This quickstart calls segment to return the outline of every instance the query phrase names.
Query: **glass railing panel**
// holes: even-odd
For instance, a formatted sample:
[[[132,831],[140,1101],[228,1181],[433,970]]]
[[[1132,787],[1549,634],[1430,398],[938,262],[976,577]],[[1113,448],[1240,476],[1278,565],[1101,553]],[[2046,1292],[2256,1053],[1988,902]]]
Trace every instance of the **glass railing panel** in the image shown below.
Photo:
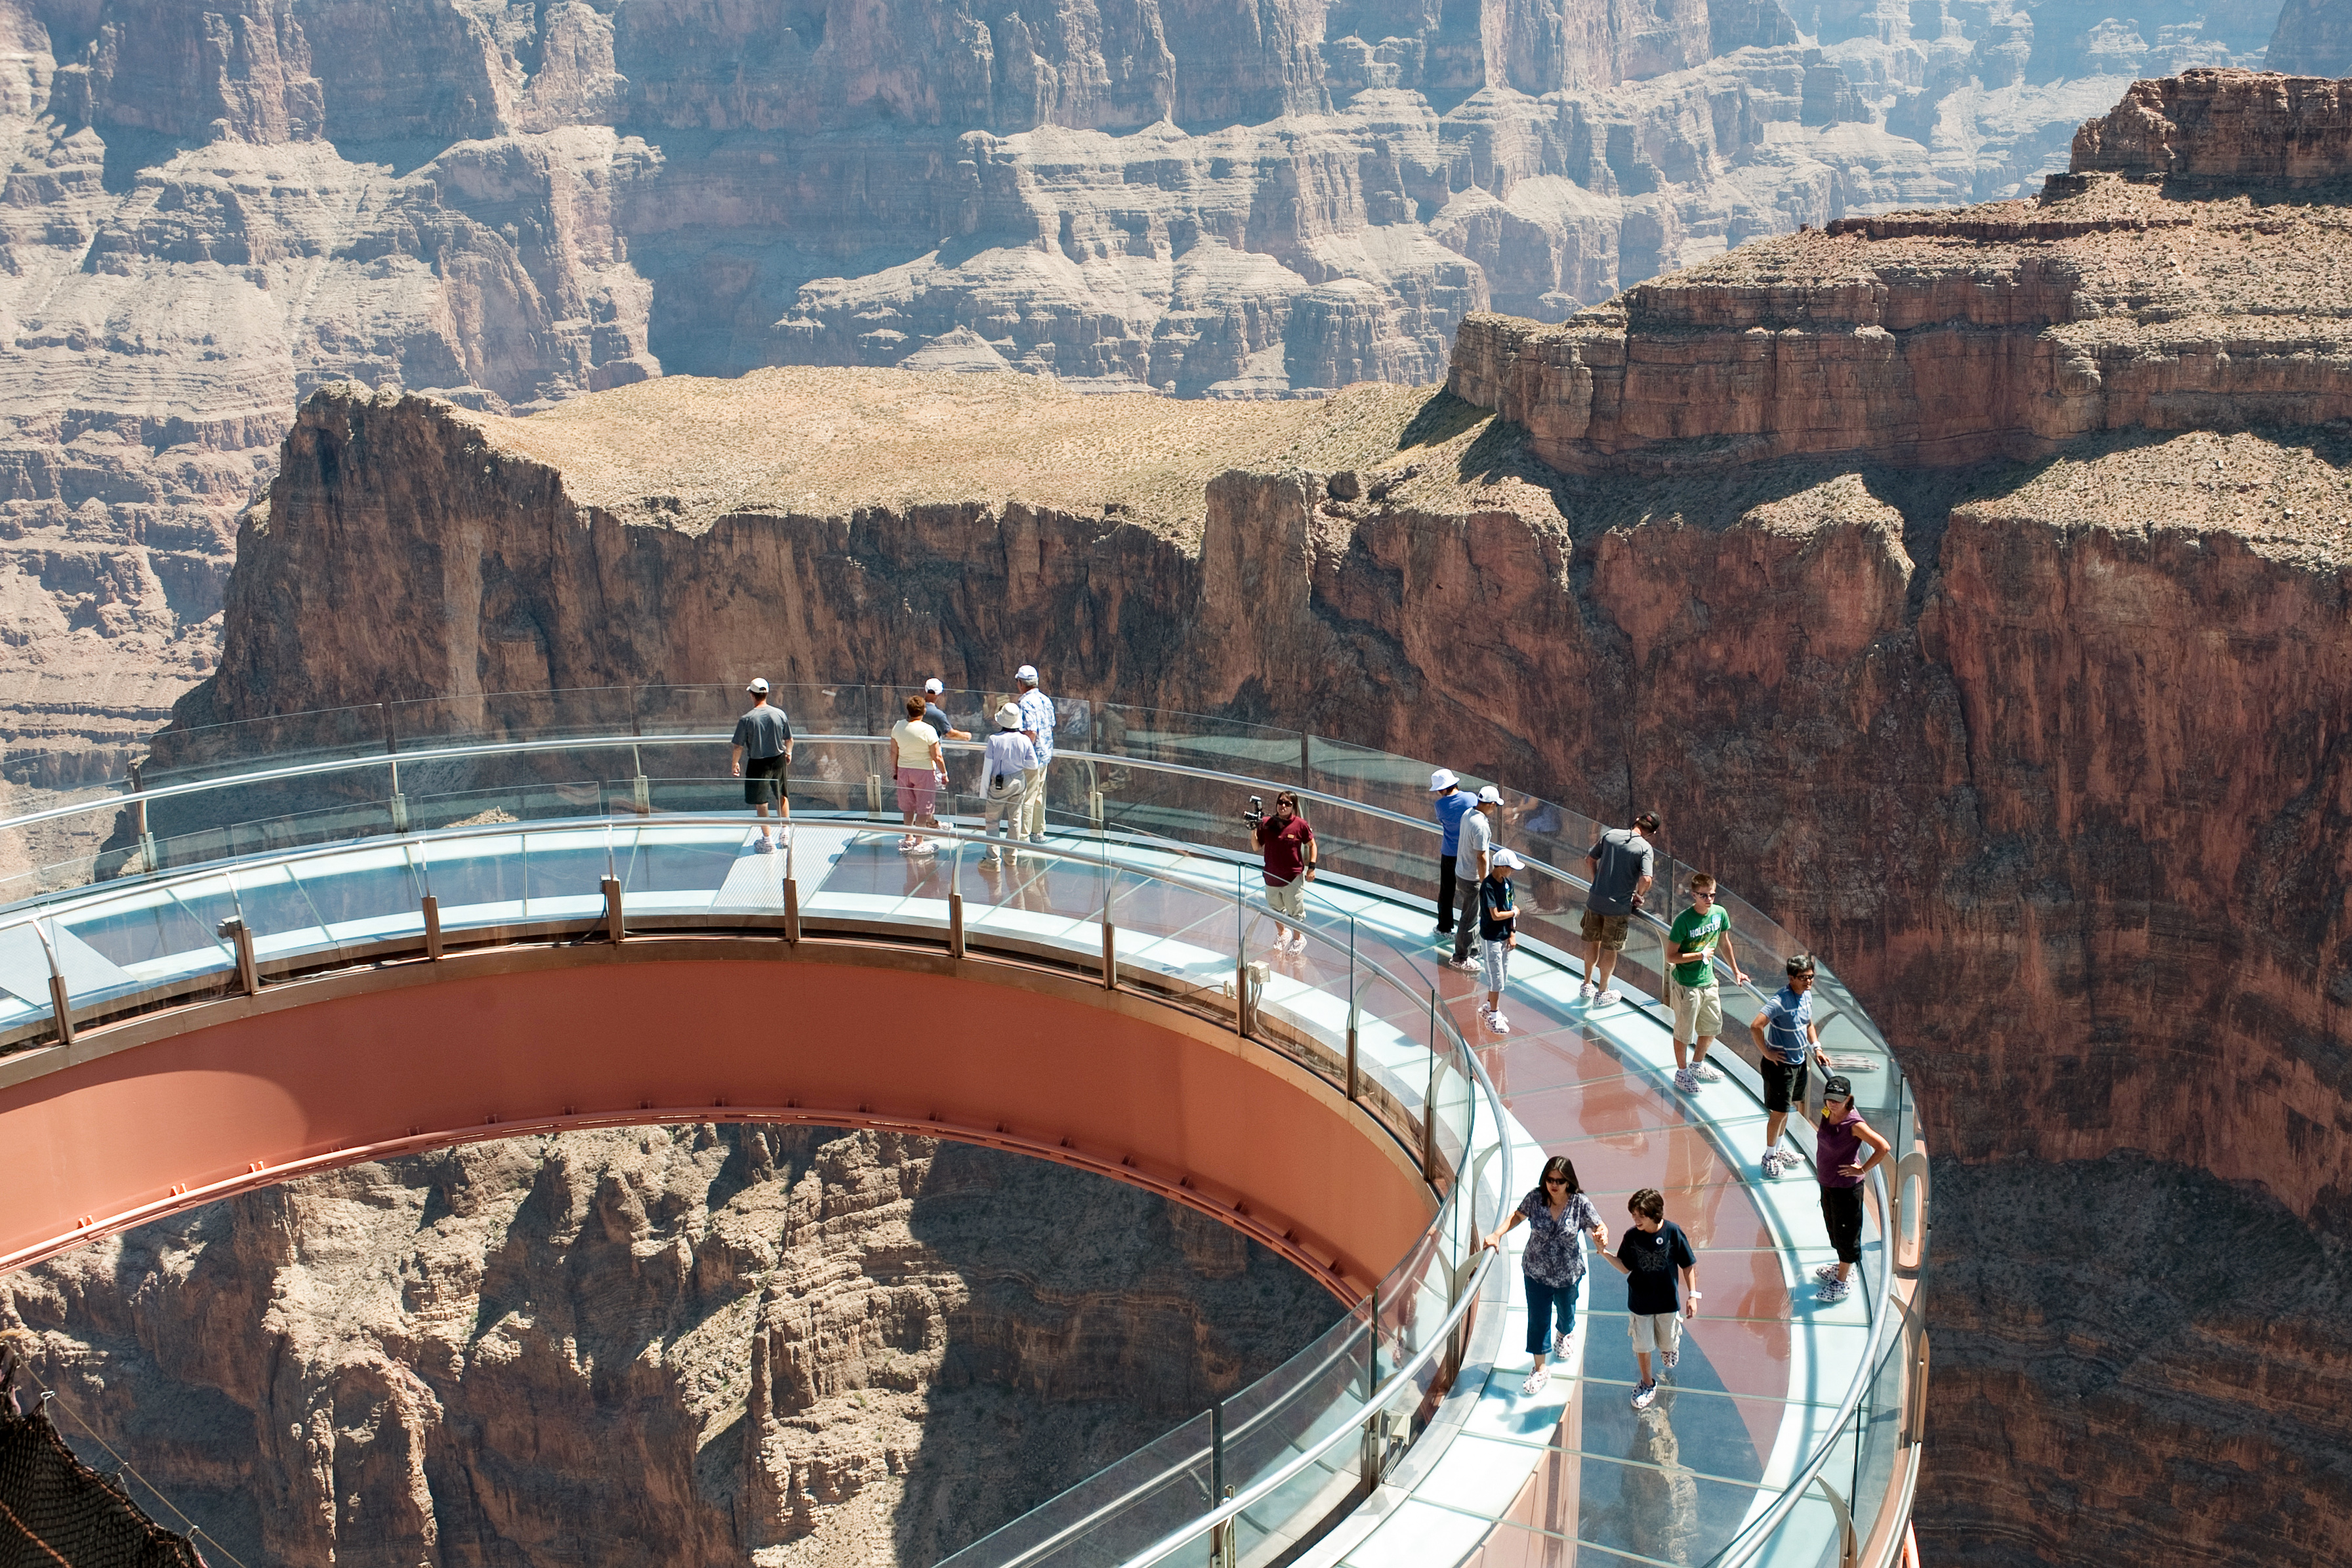
[[[498,826],[515,822],[596,818],[606,815],[607,804],[600,780],[590,778],[564,782],[467,789],[431,795],[410,795],[405,802],[412,830],[425,831]]]
[[[78,907],[56,919],[49,929],[68,933],[110,965],[142,984],[154,984],[212,968],[230,949],[216,934],[217,918],[232,908],[223,881],[217,905],[199,895],[194,908],[172,889],[141,889],[90,907]],[[83,979],[83,991],[103,976],[90,976]],[[29,955],[38,962],[38,949],[33,946]],[[78,977],[68,971],[69,984]]]
[[[256,866],[229,874],[237,911],[252,932],[256,955],[263,959],[331,944],[322,919],[287,864]]]
[[[1090,751],[1262,778],[1278,785],[1301,785],[1302,736],[1297,731],[1208,716],[1108,703],[1096,710]]]
[[[423,888],[407,845],[391,844],[295,862],[289,868],[325,925],[330,938],[338,943],[363,942],[422,930],[420,906]]]
[[[748,819],[741,826],[706,825],[632,827],[615,832],[615,858],[625,902],[632,908],[682,902],[693,908],[708,907],[710,893],[724,887],[743,859],[750,829]],[[628,799],[627,781],[607,784],[608,798],[620,802]],[[771,874],[782,877],[780,863]]]
[[[1227,1485],[1241,1492],[1281,1468],[1339,1427],[1359,1426],[1360,1405],[1376,1387],[1370,1380],[1373,1339],[1370,1326],[1361,1314],[1350,1312],[1270,1375],[1223,1403],[1223,1477]],[[1240,1561],[1259,1561],[1319,1523],[1356,1491],[1361,1473],[1361,1444],[1343,1440],[1321,1459],[1293,1477],[1244,1512],[1236,1522],[1236,1555]]]
[[[521,920],[524,909],[525,870],[520,834],[493,834],[461,837],[419,845],[417,857],[425,889],[437,900],[443,927],[491,924]]]
[[[1169,1532],[1207,1512],[1212,1506],[1212,1416],[1203,1411],[1153,1442],[942,1561],[939,1568],[992,1568],[1018,1562],[1022,1568],[1112,1568]]]
[[[602,881],[617,865],[604,830],[574,830],[528,834],[523,837],[525,917],[535,920],[600,914],[604,908]]]
[[[309,762],[384,752],[390,733],[385,705],[370,704],[161,731],[151,740],[149,756],[140,770],[140,784],[149,789]]]
[[[1237,942],[1239,925],[1233,889],[1214,885],[1129,876],[1114,888],[1110,904],[1123,979],[1192,1001],[1221,1014],[1233,1008],[1237,992]],[[993,871],[984,865],[966,873],[966,928],[971,931],[975,911],[982,907],[971,889],[977,880],[992,904],[1002,905],[1007,889],[1018,885],[1020,857],[1006,852],[1010,868]]]

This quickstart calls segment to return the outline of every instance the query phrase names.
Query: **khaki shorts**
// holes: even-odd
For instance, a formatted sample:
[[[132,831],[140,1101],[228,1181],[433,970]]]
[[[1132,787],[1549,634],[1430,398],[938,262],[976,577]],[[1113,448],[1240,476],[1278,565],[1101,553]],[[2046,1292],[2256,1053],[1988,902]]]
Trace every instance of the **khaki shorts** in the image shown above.
[[[1301,915],[1306,885],[1303,876],[1285,885],[1268,885],[1265,889],[1265,898],[1270,908],[1278,914],[1291,917],[1295,920]]]
[[[1669,977],[1668,985],[1674,1016],[1674,1039],[1686,1045],[1721,1036],[1723,1018],[1718,984],[1713,984],[1688,987]]]
[[[1627,915],[1601,915],[1588,909],[1582,913],[1581,932],[1583,941],[1598,943],[1601,948],[1609,951],[1621,951],[1625,947],[1631,917]]]
[[[1654,1349],[1660,1352],[1669,1352],[1677,1350],[1681,1332],[1681,1317],[1679,1312],[1660,1314],[1633,1314],[1629,1316],[1629,1333],[1636,1352]]]

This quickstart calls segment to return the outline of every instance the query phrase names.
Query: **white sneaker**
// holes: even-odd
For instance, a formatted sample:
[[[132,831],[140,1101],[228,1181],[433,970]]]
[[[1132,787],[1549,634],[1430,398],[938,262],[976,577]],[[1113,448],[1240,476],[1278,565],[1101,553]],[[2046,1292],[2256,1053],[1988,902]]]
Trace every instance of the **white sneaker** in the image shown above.
[[[1580,1001],[1590,1001],[1599,994],[1599,986],[1594,983],[1588,981],[1580,984],[1578,994]]]
[[[1541,1393],[1548,1384],[1549,1374],[1548,1365],[1540,1363],[1534,1367],[1523,1383],[1520,1392],[1523,1395],[1531,1396]]]
[[[1662,1352],[1662,1370],[1672,1371],[1677,1367],[1679,1360],[1679,1349],[1667,1349]]]
[[[775,846],[770,838],[763,835],[755,839],[753,848],[756,853],[766,854],[773,853]]]
[[[1622,993],[1612,987],[1601,992],[1596,999],[1599,1005],[1615,1005],[1622,1000]]]
[[[1553,1352],[1555,1355],[1564,1359],[1568,1353],[1572,1334],[1570,1330],[1559,1330],[1555,1332],[1553,1340]]]
[[[1687,1094],[1696,1092],[1697,1088],[1697,1080],[1690,1068],[1677,1068],[1674,1076],[1675,1086],[1679,1092]]]
[[[1495,1033],[1507,1034],[1510,1032],[1510,1025],[1508,1019],[1497,1010],[1489,1015],[1488,1021]]]
[[[1835,1278],[1837,1273],[1837,1265],[1833,1263],[1820,1265],[1812,1272],[1812,1277],[1818,1281],[1825,1282]]]
[[[1693,1077],[1700,1083],[1715,1083],[1722,1081],[1724,1076],[1710,1064],[1702,1061],[1694,1065],[1691,1070]]]
[[[1447,960],[1444,966],[1465,973],[1480,973],[1483,967],[1474,957],[1456,960]]]
[[[1818,1300],[1824,1304],[1838,1302],[1847,1298],[1853,1292],[1851,1280],[1840,1280],[1832,1278],[1822,1282],[1817,1293]]]
[[[1786,1156],[1776,1149],[1766,1152],[1759,1163],[1759,1167],[1763,1175],[1768,1179],[1777,1180],[1782,1175]]]

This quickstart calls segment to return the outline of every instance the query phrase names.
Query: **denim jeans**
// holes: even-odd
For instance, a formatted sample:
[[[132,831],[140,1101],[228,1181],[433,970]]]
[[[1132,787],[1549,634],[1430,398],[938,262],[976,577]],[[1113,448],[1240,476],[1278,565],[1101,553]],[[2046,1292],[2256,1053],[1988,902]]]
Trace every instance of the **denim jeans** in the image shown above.
[[[1523,1276],[1528,1311],[1528,1351],[1530,1355],[1548,1353],[1555,1326],[1559,1332],[1571,1331],[1582,1285],[1581,1279],[1565,1287],[1554,1287],[1529,1276]]]

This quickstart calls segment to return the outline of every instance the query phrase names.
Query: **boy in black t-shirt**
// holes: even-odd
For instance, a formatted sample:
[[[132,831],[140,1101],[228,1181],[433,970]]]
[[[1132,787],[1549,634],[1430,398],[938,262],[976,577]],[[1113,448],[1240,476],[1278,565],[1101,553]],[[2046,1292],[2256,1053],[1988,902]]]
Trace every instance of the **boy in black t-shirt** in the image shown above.
[[[1694,1314],[1700,1294],[1696,1288],[1696,1255],[1684,1230],[1665,1218],[1663,1194],[1647,1187],[1633,1194],[1628,1206],[1634,1222],[1610,1259],[1627,1277],[1629,1325],[1640,1369],[1640,1384],[1631,1401],[1634,1409],[1646,1409],[1655,1398],[1657,1383],[1652,1368],[1652,1348],[1659,1352],[1664,1370],[1671,1370],[1678,1363],[1681,1319]],[[1677,1273],[1680,1280],[1681,1300],[1677,1300]]]

